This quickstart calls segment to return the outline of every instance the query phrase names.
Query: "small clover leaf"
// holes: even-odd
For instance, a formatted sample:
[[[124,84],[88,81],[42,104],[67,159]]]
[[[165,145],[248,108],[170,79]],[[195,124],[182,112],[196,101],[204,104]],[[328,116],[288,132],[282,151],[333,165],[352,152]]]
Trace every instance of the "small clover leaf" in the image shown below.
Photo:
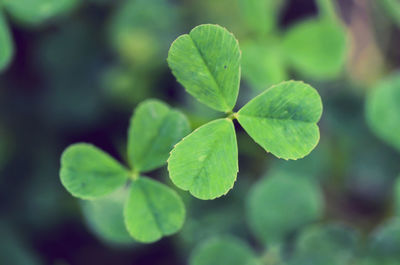
[[[190,265],[213,265],[217,264],[222,265],[258,265],[257,257],[253,250],[252,250],[248,244],[234,237],[230,236],[220,236],[208,240],[203,243],[196,248],[193,252],[190,259]]]
[[[84,143],[70,145],[63,153],[61,159],[61,164],[60,177],[63,185],[73,196],[84,199],[94,199],[109,194],[125,183],[129,177],[129,171],[123,167],[120,163],[104,152],[96,147],[92,145]]]
[[[261,242],[269,244],[279,244],[291,233],[305,225],[320,218],[322,214],[323,207],[322,202],[323,201],[321,192],[316,184],[307,178],[288,175],[281,173],[264,178],[254,185],[247,199],[247,219],[250,227],[253,233]]]
[[[195,27],[189,34],[182,35],[173,42],[169,51],[167,61],[173,73],[179,82],[184,86],[188,93],[195,97],[199,101],[216,110],[227,112],[232,110],[236,102],[239,90],[240,76],[240,63],[241,55],[238,43],[234,36],[224,28],[217,25],[211,25],[207,24]]]
[[[189,123],[184,115],[179,111],[171,109],[165,104],[156,100],[146,100],[137,107],[135,113],[132,117],[128,135],[128,156],[131,164],[136,172],[146,172],[158,168],[167,162],[169,152],[172,148],[183,136],[187,135],[190,131]]]
[[[142,103],[137,109],[131,120],[128,139],[128,154],[131,164],[131,170],[127,169],[107,154],[90,144],[80,143],[72,145],[65,150],[61,158],[60,178],[63,185],[73,196],[84,199],[98,199],[84,205],[85,215],[89,223],[99,235],[109,241],[122,243],[126,242],[124,231],[121,227],[122,220],[129,234],[138,241],[147,243],[156,241],[163,236],[170,235],[178,231],[182,227],[185,217],[185,211],[183,203],[179,196],[172,190],[166,186],[156,181],[139,176],[141,172],[155,169],[165,164],[169,153],[173,145],[188,133],[189,127],[186,117],[178,111],[171,109],[165,104],[156,100],[149,100]],[[124,204],[124,188],[117,189],[126,183],[130,185],[130,193]],[[96,220],[106,212],[110,213],[102,220]],[[113,222],[119,218],[119,225]]]
[[[366,116],[367,122],[372,131],[381,139],[395,148],[400,152],[400,103],[400,74],[395,74],[383,80],[368,94],[366,102]]]
[[[174,148],[168,161],[168,168],[171,180],[175,185],[184,190],[189,190],[192,195],[200,199],[213,199],[221,196],[225,194],[233,187],[238,170],[238,155],[235,130],[232,121],[228,119],[218,119],[200,127],[186,137],[178,144]]]
[[[143,242],[153,242],[159,240],[161,237],[170,235],[176,233],[182,226],[185,219],[185,210],[183,202],[176,192],[163,184],[145,177],[141,177],[132,183],[130,194],[124,209],[125,223],[129,233],[137,240]]]
[[[319,130],[316,124],[320,119],[322,112],[322,103],[318,92],[310,86],[301,82],[289,81],[271,87],[253,99],[248,103],[238,112],[237,117],[239,122],[250,136],[267,151],[280,158],[289,159],[297,159],[309,154],[315,147],[319,140]]]
[[[0,53],[0,72],[6,68],[9,64],[13,56],[14,52],[14,47],[11,35],[10,36],[10,31],[7,24],[0,6],[0,48],[1,46]]]

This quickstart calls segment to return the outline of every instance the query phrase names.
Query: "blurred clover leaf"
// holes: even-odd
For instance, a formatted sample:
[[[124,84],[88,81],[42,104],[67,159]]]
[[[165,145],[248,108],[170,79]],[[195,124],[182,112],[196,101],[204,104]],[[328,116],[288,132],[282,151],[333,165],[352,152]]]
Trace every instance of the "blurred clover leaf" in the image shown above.
[[[393,265],[398,264],[400,257],[400,219],[395,218],[388,221],[376,229],[373,233],[370,238],[370,242],[368,247],[366,255],[368,258],[364,265],[374,265],[378,264],[385,265]]]
[[[339,264],[344,265],[348,265],[353,264],[357,247],[358,239],[358,234],[350,228],[339,224],[330,224],[326,225],[317,225],[307,228],[301,232],[296,241],[295,244],[293,256],[289,264],[298,265],[304,265],[308,264],[319,265],[335,265]]]
[[[392,18],[395,23],[400,27],[400,2],[397,0],[383,0],[379,1],[379,5],[380,3],[388,15]]]
[[[323,198],[321,192],[316,184],[306,177],[277,174],[262,179],[254,185],[247,198],[247,221],[254,235],[262,242],[268,244],[280,244],[289,235],[310,222],[316,221],[322,216],[323,208]]]
[[[10,31],[7,24],[0,6],[0,48],[1,46],[0,53],[0,72],[6,68],[10,62],[13,56],[14,52],[14,46],[10,32]]]
[[[59,0],[55,1],[51,0],[4,0],[0,2],[0,73],[7,68],[11,61],[14,54],[14,45],[8,24],[3,14],[3,10],[10,14],[14,18],[18,21],[27,26],[38,26],[47,20],[65,13],[69,11],[80,2],[76,0]]]
[[[93,200],[85,200],[81,201],[81,208],[87,224],[92,231],[100,238],[107,243],[119,245],[132,244],[134,241],[128,232],[124,222],[123,212],[124,204],[129,194],[129,188],[123,187],[114,191],[109,195]]]
[[[220,236],[208,240],[204,242],[195,249],[191,255],[190,260],[190,265],[213,265],[217,264],[222,265],[259,265],[256,254],[253,251],[246,243],[234,237],[230,236]]]
[[[256,35],[248,39],[243,46],[243,78],[254,88],[259,90],[286,79],[290,68],[306,77],[321,80],[328,80],[337,77],[341,72],[346,62],[348,47],[346,31],[336,14],[334,3],[330,0],[316,0],[319,11],[319,17],[300,21],[296,23],[283,32],[279,32],[277,25],[279,12],[286,1],[256,0],[247,1],[240,0],[242,16],[248,27],[248,31]]]
[[[97,199],[110,194],[128,182],[130,190],[124,205],[123,213],[126,229],[133,238],[141,242],[153,242],[158,240],[163,236],[170,235],[176,232],[182,227],[185,216],[185,210],[181,198],[171,189],[165,185],[146,177],[142,177],[141,173],[161,167],[166,161],[171,147],[189,132],[189,125],[185,116],[178,111],[170,108],[165,104],[157,100],[146,100],[138,106],[132,118],[128,135],[128,156],[132,170],[129,170],[107,154],[94,146],[84,143],[73,144],[64,151],[61,158],[61,164],[60,175],[62,184],[73,196],[84,199]],[[104,230],[105,228],[96,223],[97,230]],[[102,225],[108,227],[104,222],[112,223],[105,217]],[[95,202],[107,207],[103,202]]]
[[[164,55],[167,51],[168,44],[172,41],[179,27],[179,15],[178,10],[174,5],[167,1],[161,0],[129,0],[121,2],[112,15],[109,24],[109,35],[111,43],[116,51],[119,53],[121,59],[125,60],[129,65],[134,67],[136,71],[149,75],[148,71],[151,71],[151,75],[155,75],[153,71],[166,61],[163,60]]]
[[[200,199],[213,199],[224,195],[233,187],[238,170],[238,159],[237,146],[233,118],[237,120],[251,137],[268,152],[285,159],[299,159],[309,154],[319,142],[319,130],[317,125],[322,113],[322,104],[320,96],[314,88],[302,82],[294,81],[284,82],[271,87],[252,100],[236,113],[232,112],[238,96],[240,77],[240,49],[234,36],[225,29],[217,25],[206,24],[195,27],[190,33],[178,37],[171,46],[168,56],[168,63],[177,81],[183,85],[188,93],[195,97],[199,101],[216,110],[227,113],[227,118],[213,121],[199,128],[183,139],[173,148],[168,161],[168,168],[172,182],[183,190],[187,190],[194,196]]]
[[[14,19],[22,23],[29,26],[35,26],[40,24],[54,17],[59,16],[68,12],[78,5],[79,1],[77,0],[59,0],[55,1],[51,0],[2,0],[3,5]]]
[[[373,88],[371,92],[367,95],[366,104],[366,118],[369,126],[374,133],[381,139],[395,148],[400,151],[400,108],[400,74],[394,74],[386,78]]]

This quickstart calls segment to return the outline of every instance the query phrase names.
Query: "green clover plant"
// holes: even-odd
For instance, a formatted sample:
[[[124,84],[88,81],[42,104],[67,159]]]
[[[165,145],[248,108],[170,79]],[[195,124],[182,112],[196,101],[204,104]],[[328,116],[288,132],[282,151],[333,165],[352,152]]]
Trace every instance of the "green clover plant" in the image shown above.
[[[238,42],[233,35],[224,28],[217,25],[206,24],[195,27],[189,34],[185,34],[177,38],[170,47],[167,61],[177,81],[183,85],[187,92],[212,109],[226,113],[227,117],[212,121],[198,128],[179,142],[172,151],[168,160],[168,168],[171,180],[175,185],[184,190],[188,190],[192,195],[200,199],[213,199],[224,195],[233,187],[238,171],[238,154],[236,136],[233,120],[237,119],[239,123],[255,142],[271,153],[279,158],[296,160],[307,155],[315,148],[319,140],[319,129],[317,125],[322,113],[322,104],[321,99],[317,91],[309,85],[299,81],[289,81],[272,86],[251,100],[237,112],[233,112],[239,92],[241,61],[241,53]]]
[[[180,112],[170,108],[165,104],[157,100],[146,100],[137,107],[131,121],[128,134],[127,152],[130,170],[101,150],[94,146],[86,143],[73,144],[64,151],[61,158],[60,178],[63,185],[73,196],[87,200],[96,200],[96,204],[84,206],[84,210],[93,212],[96,216],[103,216],[94,207],[102,209],[110,208],[105,203],[115,208],[119,207],[121,199],[125,200],[123,207],[123,217],[126,229],[135,240],[142,242],[154,242],[164,236],[173,234],[179,230],[183,224],[185,217],[185,210],[183,202],[177,193],[164,184],[144,176],[142,174],[161,167],[166,163],[169,152],[173,146],[177,142],[184,136],[189,133],[189,124],[185,116]],[[120,241],[127,241],[121,224],[110,230],[108,225],[89,218],[89,222],[93,224],[96,230],[102,231],[107,230],[105,237],[111,237],[115,238],[113,234],[117,233]],[[114,209],[104,222],[115,223],[115,219],[122,218],[122,205],[120,215]],[[129,185],[129,192],[125,197],[124,190],[119,195],[112,192]],[[100,202],[106,196],[112,196],[112,201]]]

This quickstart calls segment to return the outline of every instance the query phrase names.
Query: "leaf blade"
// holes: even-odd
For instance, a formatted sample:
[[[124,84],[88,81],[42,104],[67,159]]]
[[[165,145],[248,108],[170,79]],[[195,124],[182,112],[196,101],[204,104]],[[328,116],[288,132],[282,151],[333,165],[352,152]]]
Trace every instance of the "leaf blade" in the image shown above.
[[[141,242],[146,243],[155,242],[164,236],[168,236],[177,232],[183,225],[185,217],[185,210],[183,202],[176,192],[165,185],[151,179],[145,177],[141,177],[132,183],[130,194],[124,208],[124,218],[127,229],[133,238]]]
[[[287,81],[279,84],[268,89],[253,99],[242,108],[237,114],[238,121],[255,142],[262,146],[266,151],[271,153],[280,158],[289,159],[296,159],[301,158],[310,153],[315,147],[319,140],[319,130],[316,124],[319,120],[322,114],[322,104],[321,99],[317,91],[310,86],[302,82],[294,81]]]
[[[229,33],[226,29],[216,25],[205,24],[196,27],[188,34],[182,35],[173,42],[169,51],[167,61],[177,81],[183,85],[188,93],[204,104],[216,110],[227,112],[232,110],[236,102],[239,90],[240,76],[240,62],[241,56],[238,43],[233,34]]]
[[[216,198],[225,194],[233,187],[238,171],[238,155],[235,130],[232,121],[228,119],[218,119],[202,126],[186,137],[174,147],[168,160],[168,169],[172,182],[178,187],[184,190],[188,190],[195,197],[203,200]]]
[[[93,145],[84,143],[77,143],[66,148],[61,157],[61,161],[60,178],[63,185],[73,196],[84,199],[94,199],[109,194],[123,184],[129,178],[129,172],[122,165],[107,154]]]

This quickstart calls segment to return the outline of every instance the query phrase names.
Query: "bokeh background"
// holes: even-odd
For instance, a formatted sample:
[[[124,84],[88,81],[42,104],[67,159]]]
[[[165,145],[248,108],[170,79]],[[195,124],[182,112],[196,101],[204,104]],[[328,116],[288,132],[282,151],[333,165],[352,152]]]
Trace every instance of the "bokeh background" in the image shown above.
[[[188,264],[194,249],[215,236],[229,236],[245,242],[259,258],[260,264],[344,264],[393,265],[400,264],[400,222],[395,218],[400,212],[400,193],[396,196],[396,180],[400,171],[400,2],[395,0],[288,0],[284,1],[248,0],[1,0],[0,5],[0,179],[0,264],[8,265],[143,264],[171,265]],[[126,136],[130,117],[136,105],[146,98],[158,98],[183,111],[189,118],[193,129],[220,115],[192,99],[175,80],[166,63],[169,46],[175,38],[202,23],[220,24],[236,35],[243,52],[242,80],[239,97],[239,106],[271,85],[288,79],[303,80],[316,88],[323,99],[324,113],[320,122],[321,138],[319,145],[307,158],[297,161],[282,161],[265,152],[238,127],[239,163],[240,171],[234,188],[224,197],[211,201],[200,201],[179,190],[187,209],[186,223],[180,233],[151,244],[140,244],[108,230],[102,222],[110,216],[110,212],[74,198],[63,188],[59,179],[59,158],[64,148],[73,143],[82,141],[94,144],[124,162]],[[387,121],[385,111],[377,118],[368,116],[366,104],[371,94],[382,86],[391,87],[393,93],[380,104],[388,107],[392,120]],[[290,193],[319,193],[317,213],[302,223],[296,223],[296,218],[308,206],[293,204]],[[336,230],[313,245],[313,250],[323,245],[323,250],[307,251],[306,232],[316,226]],[[262,191],[263,182],[278,178],[310,181],[314,190],[301,190],[302,184],[274,185]],[[167,169],[153,171],[150,176],[170,184]],[[263,234],[280,234],[278,242],[265,242]],[[274,212],[297,212],[279,218]],[[279,259],[274,258],[276,247],[281,254]],[[379,130],[380,125],[388,127],[390,132]]]

